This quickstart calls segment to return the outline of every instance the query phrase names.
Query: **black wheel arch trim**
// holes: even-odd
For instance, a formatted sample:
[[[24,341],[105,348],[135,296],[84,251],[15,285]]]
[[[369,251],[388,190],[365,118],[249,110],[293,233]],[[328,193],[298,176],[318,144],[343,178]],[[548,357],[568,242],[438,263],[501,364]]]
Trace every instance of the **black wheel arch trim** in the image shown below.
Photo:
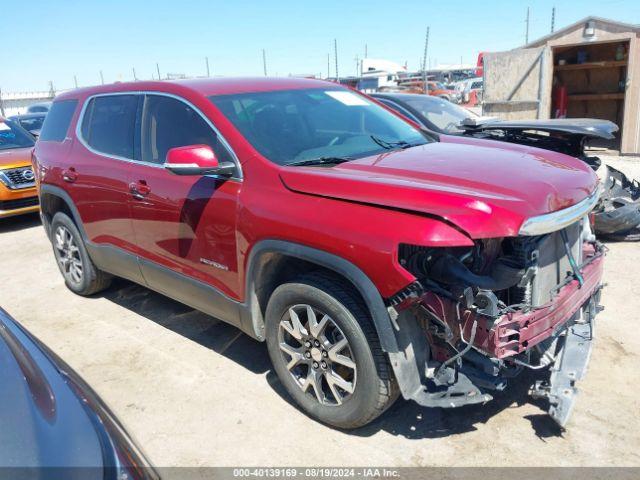
[[[387,352],[398,352],[398,344],[389,313],[379,292],[373,283],[363,271],[354,264],[343,258],[328,252],[285,240],[266,239],[257,242],[251,250],[247,264],[245,298],[241,310],[244,331],[260,340],[264,340],[262,320],[262,314],[256,304],[255,291],[255,281],[260,258],[263,254],[272,253],[278,253],[313,263],[333,271],[345,278],[356,287],[366,304],[370,312],[383,349]],[[79,213],[69,194],[61,188],[50,184],[40,184],[39,194],[41,202],[44,194],[49,194],[60,197],[67,205],[85,242],[89,242]],[[48,229],[45,221],[45,229]]]
[[[40,205],[44,207],[43,200],[43,195],[48,194],[59,197],[65,202],[74,218],[73,219],[83,238],[86,242],[88,240],[80,215],[73,201],[68,193],[60,187],[48,184],[40,184],[38,193]],[[49,225],[46,220],[45,213],[41,207],[41,216],[47,235],[50,236]]]
[[[266,254],[276,253],[313,263],[333,271],[348,280],[358,290],[371,314],[373,322],[379,337],[383,350],[387,352],[398,352],[396,337],[388,310],[379,292],[369,277],[357,266],[343,258],[325,251],[288,241],[273,239],[266,239],[257,242],[251,250],[247,264],[246,275],[245,302],[246,308],[243,313],[244,321],[251,322],[251,328],[254,332],[254,336],[260,340],[264,339],[264,327],[262,315],[257,304],[257,298],[255,294],[255,284],[261,257]],[[249,324],[243,329],[248,330]]]
[[[109,245],[99,245],[89,241],[79,213],[69,194],[60,187],[41,183],[39,191],[40,201],[44,193],[59,197],[66,203],[85,242],[89,253],[95,263],[102,266],[112,264],[112,273],[149,287],[141,271],[141,265],[145,263],[167,276],[174,275],[190,281],[182,283],[185,290],[183,298],[174,298],[195,308],[202,308],[206,298],[224,303],[222,308],[205,313],[214,314],[227,314],[228,318],[220,319],[236,326],[249,335],[259,340],[264,341],[264,326],[262,313],[255,292],[255,282],[262,254],[278,253],[322,266],[342,276],[354,285],[362,297],[371,314],[382,348],[389,356],[393,370],[403,396],[408,399],[420,388],[421,372],[429,355],[429,348],[426,338],[421,335],[414,318],[410,319],[401,316],[395,320],[400,326],[399,332],[395,330],[388,310],[381,295],[369,277],[357,266],[343,258],[325,251],[288,241],[273,239],[267,239],[257,242],[251,250],[247,264],[245,283],[245,298],[242,303],[228,297],[214,287],[168,269],[160,265],[149,265],[152,263]],[[41,213],[46,232],[50,234],[44,213]]]

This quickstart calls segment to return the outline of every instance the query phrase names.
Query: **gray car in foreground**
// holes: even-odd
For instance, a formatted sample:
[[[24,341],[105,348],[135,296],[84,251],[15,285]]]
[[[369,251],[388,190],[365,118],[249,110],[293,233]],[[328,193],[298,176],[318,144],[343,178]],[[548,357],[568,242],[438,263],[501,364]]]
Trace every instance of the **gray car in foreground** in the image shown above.
[[[120,480],[155,479],[159,477],[115,416],[85,381],[64,362],[0,308],[0,477],[16,479],[29,478],[47,478]]]

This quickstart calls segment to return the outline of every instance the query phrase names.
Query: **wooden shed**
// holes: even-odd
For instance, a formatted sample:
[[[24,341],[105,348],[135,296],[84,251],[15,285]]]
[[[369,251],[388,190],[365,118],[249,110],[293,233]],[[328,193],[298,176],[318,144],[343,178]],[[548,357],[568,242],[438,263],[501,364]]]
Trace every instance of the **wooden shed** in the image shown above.
[[[594,17],[588,17],[515,50],[484,54],[484,85],[483,114],[508,119],[543,119],[563,117],[570,118],[600,118],[614,121],[620,128],[617,138],[605,146],[617,150],[624,154],[639,154],[640,148],[640,26]]]

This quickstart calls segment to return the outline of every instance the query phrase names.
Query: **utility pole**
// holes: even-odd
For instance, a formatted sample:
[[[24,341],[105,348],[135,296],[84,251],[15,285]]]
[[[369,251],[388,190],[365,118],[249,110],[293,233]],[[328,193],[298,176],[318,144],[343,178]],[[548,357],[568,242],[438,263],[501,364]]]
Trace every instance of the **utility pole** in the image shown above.
[[[330,55],[328,52],[327,57],[327,79],[330,78]]]
[[[77,77],[78,76],[74,75],[74,84],[76,89],[78,88],[78,84]]]
[[[101,84],[104,85],[104,78],[102,70],[100,70],[100,74]]]
[[[555,7],[552,8],[551,26],[551,33],[555,32],[554,31],[555,23]]]
[[[368,45],[366,44],[365,43],[364,59],[368,58]]]
[[[161,80],[161,77],[159,68],[159,64],[157,61],[156,64],[157,72],[158,76],[158,80]]]
[[[427,27],[424,49],[422,66],[423,80],[423,88],[425,95],[427,92],[427,72],[426,74],[427,68],[427,63],[426,65],[427,60],[427,56],[429,39],[430,27]]]
[[[529,42],[528,40],[529,36],[529,25],[530,15],[530,11],[529,7],[527,7],[526,22],[525,44],[526,46]]]
[[[210,74],[209,61],[208,57],[205,57],[206,67],[206,71],[207,77],[210,77]]]
[[[339,84],[338,62],[338,54],[337,43],[337,39],[334,39],[334,48],[335,62],[335,66],[336,80]]]
[[[137,81],[137,77],[135,67],[132,68],[133,77],[134,81]]]
[[[262,49],[263,67],[264,76],[267,76],[267,69],[266,58],[266,54],[265,49]]]
[[[54,98],[55,96],[55,90],[54,86],[53,81],[50,80],[49,83],[49,94],[51,98]]]

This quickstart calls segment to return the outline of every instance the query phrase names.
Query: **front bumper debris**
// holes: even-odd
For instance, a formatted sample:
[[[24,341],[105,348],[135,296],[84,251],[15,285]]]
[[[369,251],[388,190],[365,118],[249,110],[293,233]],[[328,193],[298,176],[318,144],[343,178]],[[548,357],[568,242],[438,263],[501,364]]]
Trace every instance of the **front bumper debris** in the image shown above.
[[[588,308],[584,309],[572,325],[568,327],[562,338],[563,344],[550,371],[550,379],[536,382],[530,393],[535,398],[546,398],[550,403],[549,414],[561,427],[565,426],[573,409],[578,391],[576,387],[576,382],[584,378],[591,355],[593,344],[595,320],[595,315],[598,307],[596,302],[592,301]]]
[[[396,337],[401,351],[388,353],[403,397],[426,407],[456,408],[460,406],[487,402],[506,388],[509,379],[518,375],[526,368],[549,372],[549,378],[532,387],[532,395],[549,399],[551,417],[562,427],[567,423],[577,392],[575,383],[584,376],[592,348],[593,326],[602,287],[604,248],[598,244],[590,244],[584,251],[585,262],[579,267],[583,282],[569,276],[558,288],[549,303],[528,311],[516,311],[490,318],[430,291],[414,296],[415,302],[412,307],[401,309],[395,318]],[[421,342],[414,341],[426,333],[428,340]],[[455,345],[453,357],[451,348],[446,345]],[[539,355],[539,362],[532,362]]]

